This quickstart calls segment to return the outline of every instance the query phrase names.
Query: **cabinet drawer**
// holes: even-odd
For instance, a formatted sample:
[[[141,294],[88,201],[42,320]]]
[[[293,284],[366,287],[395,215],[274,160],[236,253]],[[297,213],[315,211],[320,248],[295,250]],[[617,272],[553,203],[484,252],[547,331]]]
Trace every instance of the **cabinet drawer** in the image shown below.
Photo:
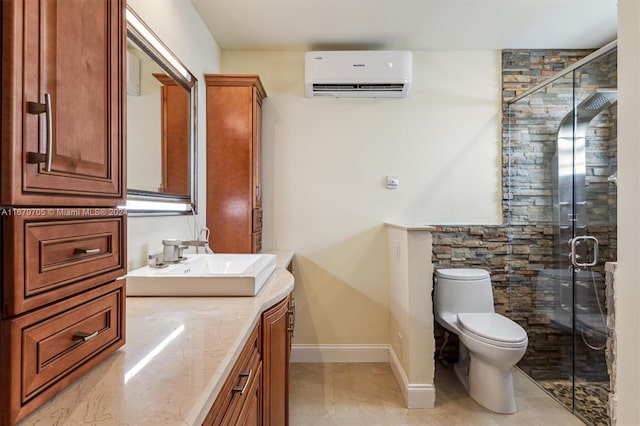
[[[6,315],[16,315],[59,299],[85,290],[115,279],[126,274],[125,241],[125,216],[95,217],[68,219],[32,220],[28,218],[15,216],[7,219],[4,224],[5,238],[5,247],[19,256],[5,258],[4,279],[6,302]]]
[[[251,403],[250,398],[256,393],[256,387],[260,388],[261,372],[262,366],[260,344],[260,324],[258,323],[252,332],[239,357],[233,367],[212,407],[202,425],[235,425],[247,409],[246,405]]]
[[[2,363],[4,367],[2,382],[8,383],[11,391],[4,394],[1,403],[9,408],[12,419],[23,417],[31,411],[118,348],[124,344],[124,311],[125,303],[124,280],[118,280],[79,295],[20,316],[2,321],[2,346],[7,345],[20,350],[15,350],[3,355]]]

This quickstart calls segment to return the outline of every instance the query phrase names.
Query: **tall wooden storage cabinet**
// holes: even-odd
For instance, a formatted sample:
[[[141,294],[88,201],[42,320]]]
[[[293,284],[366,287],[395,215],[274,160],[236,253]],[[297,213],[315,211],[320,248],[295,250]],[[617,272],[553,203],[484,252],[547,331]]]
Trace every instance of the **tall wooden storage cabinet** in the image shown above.
[[[207,225],[210,229],[210,245],[215,252],[228,253],[250,253],[260,251],[262,244],[262,212],[261,151],[262,101],[267,96],[259,77],[255,75],[204,75],[207,88]]]
[[[0,293],[0,425],[11,425],[28,414],[125,343],[125,284],[122,278],[126,273],[126,218],[116,207],[125,201],[126,185],[124,162],[125,112],[124,62],[126,41],[125,0],[14,0],[2,2],[2,91],[0,187],[2,267]]]

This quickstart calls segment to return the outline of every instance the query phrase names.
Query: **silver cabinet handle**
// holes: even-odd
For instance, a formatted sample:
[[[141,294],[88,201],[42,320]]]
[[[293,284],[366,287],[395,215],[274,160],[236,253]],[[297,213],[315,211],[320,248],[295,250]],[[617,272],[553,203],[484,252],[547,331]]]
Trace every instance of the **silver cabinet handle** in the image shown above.
[[[92,249],[84,248],[75,248],[74,250],[74,254],[96,254],[101,252],[100,248],[90,248]]]
[[[50,93],[45,93],[44,96],[45,100],[45,104],[34,102],[27,102],[27,109],[29,114],[38,114],[45,113],[46,125],[46,142],[45,153],[33,152],[29,152],[27,161],[30,163],[45,163],[45,171],[50,172],[52,168],[53,135],[53,116],[51,98]]]
[[[287,329],[291,334],[291,337],[294,337],[295,324],[296,320],[296,308],[295,301],[292,300],[290,303],[289,313],[290,313],[289,325]]]
[[[89,341],[98,336],[99,332],[100,331],[95,331],[94,333],[80,332],[75,332],[73,336],[73,340],[81,340],[85,342]]]
[[[249,383],[250,383],[252,374],[252,369],[247,372],[242,372],[238,375],[241,377],[247,377],[245,384],[242,386],[238,385],[233,387],[232,390],[234,392],[240,392],[241,395],[243,395],[247,388]]]
[[[571,248],[571,260],[573,267],[580,268],[596,266],[598,257],[599,242],[596,237],[590,236],[576,236],[570,240]],[[576,245],[581,241],[593,241],[593,258],[592,262],[586,262],[582,263],[577,261],[579,257],[577,254]]]

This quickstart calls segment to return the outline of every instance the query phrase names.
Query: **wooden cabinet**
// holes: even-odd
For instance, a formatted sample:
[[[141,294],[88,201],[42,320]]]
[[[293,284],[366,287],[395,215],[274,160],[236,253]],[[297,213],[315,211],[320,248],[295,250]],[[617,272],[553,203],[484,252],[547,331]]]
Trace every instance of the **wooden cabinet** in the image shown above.
[[[214,251],[224,253],[248,253],[260,251],[262,244],[262,186],[261,149],[262,101],[267,96],[258,75],[204,75],[207,88],[207,210],[206,215],[207,225],[211,231],[211,246]]]
[[[116,207],[124,202],[126,191],[124,160],[124,108],[125,24],[125,0],[12,0],[1,3],[2,37],[2,84],[0,196],[1,214],[0,358],[0,425],[11,425],[27,415],[123,345],[125,341],[125,280],[120,278],[126,273],[126,219]]]
[[[289,424],[289,373],[290,341],[293,328],[292,318],[291,297],[287,297],[263,313],[225,382],[217,398],[202,425],[243,425],[285,426]]]
[[[263,416],[265,425],[289,425],[289,361],[290,357],[291,317],[290,298],[289,296],[262,314],[263,348]]]
[[[189,164],[191,157],[189,150],[190,144],[190,112],[190,93],[171,76],[161,73],[153,73],[154,77],[160,82],[161,108],[161,122],[162,186],[158,188],[158,192],[182,195],[189,195]]]
[[[14,0],[2,2],[2,99],[2,182],[0,199],[1,205],[56,205],[114,205],[124,201],[126,190],[124,174],[124,104],[123,79],[125,39],[124,0]]]

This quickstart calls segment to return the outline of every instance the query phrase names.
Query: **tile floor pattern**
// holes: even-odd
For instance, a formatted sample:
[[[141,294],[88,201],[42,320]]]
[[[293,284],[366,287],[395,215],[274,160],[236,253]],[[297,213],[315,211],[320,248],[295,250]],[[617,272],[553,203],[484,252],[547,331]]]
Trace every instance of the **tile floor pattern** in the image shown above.
[[[575,408],[588,422],[594,426],[608,426],[610,423],[607,410],[609,387],[609,383],[601,383],[577,382],[575,386],[575,393],[576,401]],[[562,403],[569,407],[572,407],[572,381],[564,380],[566,381],[545,381],[541,382],[541,386],[547,390]]]
[[[293,363],[291,367],[290,392],[290,426],[388,426],[423,425],[432,426],[492,426],[512,425],[533,426],[584,426],[583,422],[574,416],[518,371],[513,375],[519,412],[509,415],[501,415],[490,412],[472,400],[466,393],[451,369],[437,365],[435,381],[437,392],[435,409],[407,409],[389,364],[347,364]]]

